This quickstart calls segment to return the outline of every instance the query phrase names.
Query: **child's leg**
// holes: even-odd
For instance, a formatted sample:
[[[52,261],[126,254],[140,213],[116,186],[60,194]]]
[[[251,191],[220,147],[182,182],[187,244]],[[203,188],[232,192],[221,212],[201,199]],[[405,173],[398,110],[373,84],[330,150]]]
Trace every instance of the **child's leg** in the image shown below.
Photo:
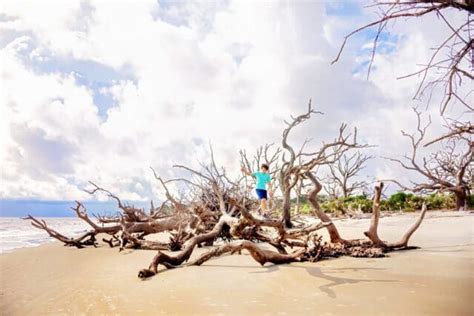
[[[265,199],[261,199],[261,208],[263,212],[267,212],[267,200]]]

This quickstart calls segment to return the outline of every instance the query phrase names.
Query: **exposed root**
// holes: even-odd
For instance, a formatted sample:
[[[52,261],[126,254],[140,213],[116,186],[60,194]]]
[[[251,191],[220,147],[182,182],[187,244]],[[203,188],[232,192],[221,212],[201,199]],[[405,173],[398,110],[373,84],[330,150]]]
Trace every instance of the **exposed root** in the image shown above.
[[[263,266],[267,262],[278,264],[290,263],[291,262],[300,261],[305,249],[300,249],[290,254],[285,254],[263,249],[253,242],[246,240],[240,240],[217,247],[205,253],[187,265],[200,265],[214,257],[220,256],[226,253],[234,254],[245,249],[249,252],[253,259]]]
[[[175,255],[169,255],[160,251],[158,253],[153,259],[148,269],[143,269],[139,271],[138,276],[141,278],[145,278],[157,274],[158,270],[158,265],[161,264],[168,268],[173,268],[180,265],[189,259],[194,249],[198,244],[213,240],[217,237],[222,230],[225,225],[231,225],[233,219],[227,215],[223,215],[215,226],[210,232],[195,236],[193,238],[189,239],[184,248],[184,249]]]
[[[30,215],[22,219],[28,219],[32,221],[31,224],[35,227],[43,230],[47,232],[49,236],[54,238],[64,243],[65,246],[71,246],[79,248],[83,248],[86,246],[92,246],[96,247],[97,243],[95,237],[98,232],[92,231],[87,232],[84,234],[76,238],[70,238],[65,236],[53,229],[49,227],[45,221],[37,219]]]
[[[417,220],[403,236],[400,241],[391,243],[386,243],[380,239],[377,232],[380,214],[380,202],[381,194],[383,187],[383,183],[380,183],[380,185],[375,187],[375,193],[373,203],[373,210],[372,214],[371,223],[368,231],[364,232],[364,233],[369,239],[375,247],[383,248],[387,251],[398,249],[407,248],[408,242],[413,233],[417,230],[425,216],[427,209],[426,203],[423,203],[421,212],[419,217]]]

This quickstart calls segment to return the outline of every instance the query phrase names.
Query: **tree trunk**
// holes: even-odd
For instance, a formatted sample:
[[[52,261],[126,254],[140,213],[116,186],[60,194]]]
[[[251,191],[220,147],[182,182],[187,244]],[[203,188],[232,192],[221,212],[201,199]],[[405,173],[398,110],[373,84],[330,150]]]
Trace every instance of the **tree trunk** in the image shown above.
[[[299,214],[301,210],[301,200],[300,195],[297,195],[296,198],[295,213],[295,214]]]
[[[291,220],[291,190],[286,190],[284,191],[283,192],[283,203],[282,207],[283,215],[283,220],[287,228],[292,228],[293,226]]]
[[[328,232],[330,236],[331,243],[346,243],[347,241],[340,237],[339,233],[336,227],[332,222],[329,216],[322,211],[317,200],[317,194],[322,190],[322,186],[316,178],[311,172],[307,172],[306,177],[310,179],[314,185],[314,187],[308,195],[308,200],[313,207],[314,212],[322,222],[327,223],[326,227]]]
[[[343,197],[346,198],[347,198],[349,194],[347,186],[347,180],[345,179],[342,185],[342,186],[341,190],[342,188]]]
[[[466,207],[467,201],[467,195],[465,190],[461,190],[459,191],[455,191],[456,203],[456,210],[465,210],[468,208]]]
[[[302,181],[299,181],[297,186],[296,189],[296,200],[295,213],[298,214],[300,213],[301,209],[301,197],[302,185]]]

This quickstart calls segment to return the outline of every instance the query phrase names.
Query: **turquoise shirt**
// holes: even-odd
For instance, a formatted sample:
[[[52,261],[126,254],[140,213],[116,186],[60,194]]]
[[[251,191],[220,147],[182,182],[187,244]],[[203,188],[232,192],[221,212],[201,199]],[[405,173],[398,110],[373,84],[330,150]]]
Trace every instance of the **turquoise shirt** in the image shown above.
[[[269,174],[268,173],[260,172],[255,172],[251,175],[254,176],[256,179],[256,189],[266,190],[266,184],[270,182],[271,180],[271,178]]]

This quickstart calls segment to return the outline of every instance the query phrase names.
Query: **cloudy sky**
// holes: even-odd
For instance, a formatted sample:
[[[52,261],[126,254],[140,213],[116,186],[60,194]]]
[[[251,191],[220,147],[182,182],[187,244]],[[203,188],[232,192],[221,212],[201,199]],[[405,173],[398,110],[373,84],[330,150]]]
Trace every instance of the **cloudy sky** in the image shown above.
[[[378,157],[372,161],[364,173],[375,178],[396,178],[404,182],[413,177],[380,156],[401,156],[407,149],[407,141],[400,136],[400,129],[413,130],[415,121],[410,107],[427,103],[412,100],[418,79],[395,80],[400,76],[414,71],[430,57],[430,51],[450,30],[434,16],[390,25],[382,37],[371,78],[366,80],[367,61],[371,53],[370,42],[375,30],[364,31],[350,41],[338,63],[331,66],[345,34],[376,17],[375,9],[365,8],[366,1],[225,1],[221,2],[131,1],[6,1],[0,7],[1,86],[0,143],[1,186],[0,198],[57,200],[90,199],[82,190],[90,179],[112,190],[125,199],[146,201],[161,194],[148,166],[154,166],[163,177],[171,177],[177,172],[170,167],[175,163],[196,166],[199,160],[208,157],[208,143],[212,142],[217,160],[232,173],[238,170],[238,149],[253,151],[259,144],[280,142],[284,119],[304,111],[310,98],[324,116],[317,116],[294,132],[291,142],[298,145],[306,138],[313,138],[313,147],[334,136],[341,122],[358,127],[361,141],[377,146],[369,151]],[[439,134],[438,106],[428,107],[435,121],[429,133]],[[465,21],[465,15],[453,11],[448,16],[454,26]]]

